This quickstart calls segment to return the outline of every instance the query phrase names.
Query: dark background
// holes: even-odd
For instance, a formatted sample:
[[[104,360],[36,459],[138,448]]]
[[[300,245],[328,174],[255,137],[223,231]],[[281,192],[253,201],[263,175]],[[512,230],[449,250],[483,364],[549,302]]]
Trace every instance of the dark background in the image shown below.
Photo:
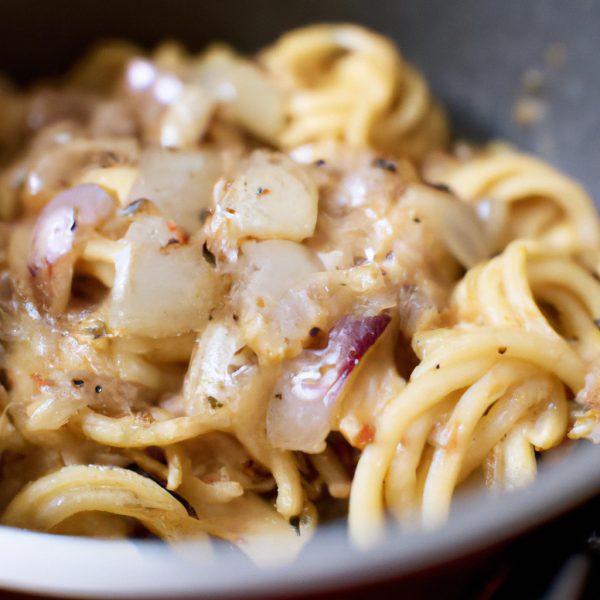
[[[0,68],[24,85],[41,76],[61,74],[96,38],[129,38],[149,48],[164,38],[178,38],[195,51],[211,40],[224,40],[249,53],[274,40],[282,31],[307,23],[322,21],[350,21],[364,24],[394,39],[406,57],[425,73],[435,94],[442,100],[459,135],[479,139],[503,138],[528,151],[538,153],[583,183],[600,206],[600,2],[593,0],[252,0],[0,0]],[[548,589],[564,562],[575,553],[583,552],[592,566],[584,598],[600,598],[600,575],[593,543],[587,542],[600,524],[600,499],[595,499],[580,508],[520,538],[478,554],[399,581],[330,596],[350,600],[362,597],[467,600],[549,599]],[[540,121],[525,127],[514,118],[515,105],[524,99],[542,108]],[[558,44],[566,51],[564,65],[548,60],[548,50]],[[524,85],[527,70],[539,71],[539,86]],[[0,598],[11,600],[24,597],[0,592]]]
[[[446,106],[458,131],[473,138],[504,138],[555,163],[584,184],[600,203],[600,146],[597,142],[600,124],[600,2],[594,0],[118,0],[0,0],[0,67],[24,83],[43,75],[62,73],[96,38],[126,37],[150,48],[164,38],[179,38],[195,51],[214,39],[228,41],[242,51],[253,51],[274,40],[284,30],[307,23],[322,21],[350,21],[362,23],[395,39],[405,56],[425,72],[433,90]],[[521,128],[512,116],[515,103],[524,96],[523,76],[527,69],[538,69],[542,75],[542,86],[535,96],[545,109],[545,117],[536,126]],[[562,43],[568,54],[563,68],[550,68],[545,59],[550,44]]]

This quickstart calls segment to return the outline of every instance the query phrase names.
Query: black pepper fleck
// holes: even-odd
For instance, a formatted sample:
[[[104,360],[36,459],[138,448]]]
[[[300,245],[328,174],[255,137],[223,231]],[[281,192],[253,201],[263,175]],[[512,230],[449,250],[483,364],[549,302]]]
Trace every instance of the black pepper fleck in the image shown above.
[[[300,525],[300,518],[297,516],[293,517],[292,516],[289,520],[290,525],[296,532],[297,536],[301,536]]]
[[[312,329],[311,327],[310,333],[309,331],[311,337],[314,337],[319,333],[320,329],[319,327],[313,327]]]
[[[282,394],[280,393],[276,393],[274,396],[275,398],[280,399],[282,398]]]
[[[373,166],[384,169],[391,172],[395,172],[397,171],[397,167],[395,163],[393,161],[389,161],[384,159],[376,159],[378,160],[374,161]]]
[[[211,408],[214,409],[222,408],[223,406],[224,405],[215,398],[209,395],[207,399]]]
[[[208,250],[206,242],[205,242],[203,246],[203,256],[210,266],[214,268],[216,267],[216,259],[213,253]]]
[[[81,387],[84,385],[84,381],[80,379],[74,379],[73,378],[72,383],[75,387]]]
[[[326,164],[326,161],[323,159],[317,159],[314,164],[318,167],[322,166]]]
[[[428,183],[429,186],[444,192],[448,193],[452,193],[451,188],[445,184],[441,183]]]
[[[96,385],[95,390],[95,391],[97,394],[101,393],[103,389],[101,385]]]
[[[440,369],[440,365],[438,363],[436,366],[436,369],[440,370],[438,369]]]
[[[106,324],[102,321],[96,321],[91,327],[86,330],[91,336],[92,334],[93,339],[97,339],[105,335],[106,335]]]

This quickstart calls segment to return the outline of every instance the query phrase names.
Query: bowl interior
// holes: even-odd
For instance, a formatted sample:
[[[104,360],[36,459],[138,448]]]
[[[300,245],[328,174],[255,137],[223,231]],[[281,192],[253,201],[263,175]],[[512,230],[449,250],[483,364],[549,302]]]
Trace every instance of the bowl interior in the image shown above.
[[[322,21],[349,21],[364,24],[394,39],[406,57],[424,72],[432,88],[447,109],[458,135],[479,139],[502,138],[553,163],[583,184],[600,205],[600,145],[596,139],[600,129],[600,79],[597,74],[600,51],[600,4],[589,0],[529,0],[306,0],[289,4],[272,0],[86,0],[85,4],[76,0],[3,0],[0,4],[0,68],[22,83],[62,72],[97,38],[128,38],[150,48],[164,38],[179,38],[193,51],[213,40],[225,40],[243,51],[251,52],[273,41],[283,31],[307,23]],[[593,446],[583,443],[566,462],[545,467],[533,488],[498,499],[470,498],[456,508],[448,526],[437,534],[408,537],[391,528],[384,545],[363,554],[349,548],[342,524],[322,529],[293,568],[260,572],[235,554],[209,565],[191,549],[172,550],[161,544],[79,540],[1,529],[0,585],[28,590],[80,595],[181,596],[202,594],[263,594],[293,590],[297,592],[388,576],[424,567],[511,536],[587,498],[600,488],[600,462]],[[536,123],[521,123],[514,112],[524,100],[540,107]],[[51,568],[29,569],[31,557],[56,556]],[[533,90],[526,73],[539,72],[541,84]]]

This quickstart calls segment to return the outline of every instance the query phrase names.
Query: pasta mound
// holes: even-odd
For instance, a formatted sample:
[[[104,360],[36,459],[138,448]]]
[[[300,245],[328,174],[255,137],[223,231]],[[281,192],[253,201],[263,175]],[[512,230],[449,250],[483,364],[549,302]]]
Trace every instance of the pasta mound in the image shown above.
[[[59,534],[108,537],[156,535],[167,541],[191,539],[208,544],[212,535],[232,542],[263,566],[295,557],[321,520],[348,513],[350,536],[356,545],[367,548],[381,538],[387,511],[404,527],[431,530],[445,524],[456,487],[467,484],[503,491],[526,485],[536,477],[536,454],[574,437],[600,441],[600,342],[599,223],[591,200],[580,186],[541,161],[499,144],[452,147],[445,117],[420,74],[406,63],[389,40],[355,25],[316,25],[288,33],[254,57],[244,57],[220,44],[194,56],[175,43],[165,43],[150,54],[122,41],[97,46],[61,80],[21,91],[7,85],[0,88],[0,351],[2,416],[0,420],[0,523]]]

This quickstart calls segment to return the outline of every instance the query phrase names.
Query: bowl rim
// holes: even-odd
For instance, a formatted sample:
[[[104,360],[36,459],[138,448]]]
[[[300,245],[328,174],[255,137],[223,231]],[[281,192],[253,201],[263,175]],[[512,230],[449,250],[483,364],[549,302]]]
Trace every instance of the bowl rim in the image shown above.
[[[406,534],[389,522],[385,540],[371,550],[361,551],[350,546],[343,523],[323,526],[292,565],[263,569],[254,566],[246,557],[220,548],[212,559],[196,544],[168,545],[162,542],[138,540],[109,541],[53,535],[0,527],[0,586],[7,589],[53,596],[96,598],[187,598],[235,596],[239,597],[271,596],[288,593],[298,594],[340,589],[414,573],[481,550],[524,532],[587,499],[600,489],[600,454],[590,442],[578,443],[571,455],[556,464],[542,465],[537,479],[530,487],[496,497],[480,492],[468,494],[456,503],[446,526],[436,532]]]

